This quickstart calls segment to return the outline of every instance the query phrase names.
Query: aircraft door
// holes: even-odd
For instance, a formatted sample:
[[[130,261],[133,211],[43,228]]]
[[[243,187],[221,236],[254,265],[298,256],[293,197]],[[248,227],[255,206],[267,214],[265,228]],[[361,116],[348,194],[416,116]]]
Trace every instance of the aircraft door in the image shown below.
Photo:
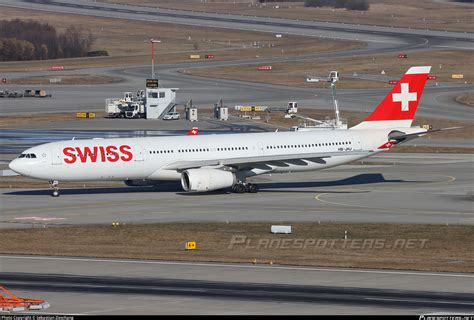
[[[263,144],[262,142],[258,142],[257,149],[258,147],[258,155],[264,155],[264,149]]]
[[[134,156],[134,160],[137,161],[142,161],[144,160],[144,156],[142,147],[139,145],[134,145],[133,147],[133,151],[132,151]]]
[[[352,137],[352,142],[353,150],[360,150],[362,149],[361,144],[361,140],[359,135],[355,134],[353,134]]]
[[[57,148],[53,148],[52,150],[51,148],[51,161],[52,165],[61,165],[62,163],[61,150]]]

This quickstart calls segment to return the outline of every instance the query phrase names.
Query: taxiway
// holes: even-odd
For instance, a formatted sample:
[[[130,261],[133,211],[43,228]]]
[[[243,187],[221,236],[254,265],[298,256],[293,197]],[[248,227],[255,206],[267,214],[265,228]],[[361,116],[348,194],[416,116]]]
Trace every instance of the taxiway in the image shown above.
[[[472,274],[439,273],[380,270],[246,265],[152,261],[92,259],[57,257],[10,256],[2,255],[0,259],[0,275],[2,283],[19,295],[46,299],[52,306],[45,312],[49,314],[177,314],[333,314],[351,313],[356,314],[423,314],[437,312],[468,312],[474,307],[472,290],[474,278]]]

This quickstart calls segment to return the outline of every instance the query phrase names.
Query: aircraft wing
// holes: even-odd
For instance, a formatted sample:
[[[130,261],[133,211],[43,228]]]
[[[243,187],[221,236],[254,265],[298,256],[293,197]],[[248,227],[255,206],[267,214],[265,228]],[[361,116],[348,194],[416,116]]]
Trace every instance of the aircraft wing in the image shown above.
[[[274,163],[278,162],[280,164],[287,162],[306,160],[322,163],[325,163],[324,158],[355,155],[369,155],[370,151],[341,151],[337,152],[315,153],[304,154],[272,155],[266,155],[251,157],[241,157],[210,160],[200,160],[178,161],[167,165],[162,169],[182,171],[187,169],[214,166],[229,166],[241,169],[247,167],[252,167],[256,165],[261,165]]]

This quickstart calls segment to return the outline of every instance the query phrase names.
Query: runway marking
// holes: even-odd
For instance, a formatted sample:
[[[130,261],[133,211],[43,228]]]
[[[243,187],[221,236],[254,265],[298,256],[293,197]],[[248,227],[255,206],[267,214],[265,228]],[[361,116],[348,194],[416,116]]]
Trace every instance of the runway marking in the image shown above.
[[[42,221],[51,221],[62,220],[66,220],[66,218],[48,217],[17,217],[13,219],[16,220],[25,220]]]
[[[340,269],[320,268],[298,267],[272,266],[245,265],[214,263],[204,263],[182,262],[160,261],[125,260],[105,259],[79,258],[49,257],[17,256],[0,255],[0,259],[19,259],[42,260],[52,260],[82,262],[116,263],[131,264],[171,265],[182,266],[194,266],[211,267],[232,268],[249,269],[282,270],[331,272],[354,273],[367,273],[391,275],[402,275],[429,276],[444,277],[469,278],[474,278],[474,274],[435,273],[420,272],[398,271],[375,270],[359,269]]]
[[[63,210],[74,209],[82,209],[111,206],[116,207],[118,202],[117,201],[113,202],[109,202],[99,203],[88,205],[83,204],[83,205],[63,206],[59,208]],[[19,211],[18,209],[4,210],[3,212],[4,214],[15,213],[24,213],[45,212],[45,211],[49,212],[53,211],[50,206],[42,208],[27,209]],[[121,203],[129,205],[150,204],[156,203],[159,204],[163,204],[164,199],[156,200],[148,200],[144,199],[142,200],[133,200],[129,201],[125,200]],[[175,202],[175,199],[169,199],[169,202]]]
[[[327,204],[337,205],[341,206],[357,208],[366,209],[377,210],[397,212],[402,212],[413,211],[409,209],[396,208],[376,207],[363,206],[359,205],[352,204],[348,204],[337,202],[333,202],[325,200],[323,200],[319,197],[330,194],[328,193],[320,193],[315,196],[315,199],[320,202]]]
[[[100,310],[88,311],[78,314],[79,315],[96,315],[102,313],[109,313],[113,311],[126,310],[134,309],[139,308],[143,308],[152,306],[156,306],[159,304],[160,306],[164,304],[176,304],[180,302],[172,301],[158,301],[150,304],[140,305],[131,305],[133,306],[128,305],[126,306],[108,309]]]
[[[334,202],[321,199],[321,197],[325,195],[331,194],[333,193],[320,193],[315,196],[315,200],[323,203],[349,207],[365,209],[380,210],[386,211],[403,212],[411,211],[411,209],[407,208],[406,209],[400,208],[373,207],[359,205],[342,203],[338,202]],[[434,184],[447,183],[451,183],[456,181],[456,177],[447,175],[436,175],[439,176],[446,177],[449,179],[445,181],[420,182],[420,183],[432,185]],[[370,190],[378,192],[375,188],[367,188]],[[434,211],[422,211],[424,212],[441,213]],[[390,191],[390,189],[381,191],[379,192]],[[458,214],[458,213],[451,212],[451,213]]]
[[[399,302],[400,301],[405,302],[409,302],[428,303],[447,304],[453,304],[470,305],[474,305],[474,303],[464,302],[452,301],[448,301],[428,300],[408,299],[403,299],[377,298],[363,298],[366,300],[385,301],[395,301]]]
[[[162,199],[164,198],[156,199],[157,198],[151,199],[145,198],[140,200],[128,200],[124,199],[123,201],[113,201],[91,204],[87,205],[85,204],[79,205],[63,206],[59,207],[59,210],[89,209],[108,207],[117,207],[119,204],[129,206],[148,204],[149,205],[155,204],[159,205],[166,204],[176,204],[177,198]],[[19,210],[17,209],[3,210],[3,214],[33,213],[47,212],[51,212],[54,210],[49,206],[41,208],[35,208]],[[269,197],[277,195],[271,194],[265,194]],[[139,194],[152,193],[151,192],[144,192]],[[171,196],[176,195],[174,192]],[[215,206],[220,205],[216,203]]]
[[[441,45],[437,45],[433,47],[448,48],[460,49],[467,50],[474,50],[472,47],[465,47],[453,46]]]
[[[365,209],[376,210],[396,212],[403,213],[412,213],[414,209],[406,208],[407,209],[399,208],[374,207],[373,207],[342,203],[338,202],[332,202],[319,198],[325,195],[329,195],[329,193],[320,193],[315,196],[315,200],[327,204],[337,205],[342,206],[349,207],[357,209]],[[470,212],[466,212],[440,211],[433,211],[417,210],[418,213],[432,214],[455,215],[471,214]]]

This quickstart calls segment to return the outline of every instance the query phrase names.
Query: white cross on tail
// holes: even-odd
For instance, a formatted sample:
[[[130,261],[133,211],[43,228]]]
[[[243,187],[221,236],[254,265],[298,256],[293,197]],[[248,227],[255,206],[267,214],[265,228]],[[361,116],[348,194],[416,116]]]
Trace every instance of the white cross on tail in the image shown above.
[[[409,102],[413,101],[417,101],[417,93],[415,92],[409,92],[409,84],[407,83],[402,83],[401,86],[401,92],[399,93],[394,93],[392,94],[392,98],[393,102],[401,102],[401,111],[409,111]]]

